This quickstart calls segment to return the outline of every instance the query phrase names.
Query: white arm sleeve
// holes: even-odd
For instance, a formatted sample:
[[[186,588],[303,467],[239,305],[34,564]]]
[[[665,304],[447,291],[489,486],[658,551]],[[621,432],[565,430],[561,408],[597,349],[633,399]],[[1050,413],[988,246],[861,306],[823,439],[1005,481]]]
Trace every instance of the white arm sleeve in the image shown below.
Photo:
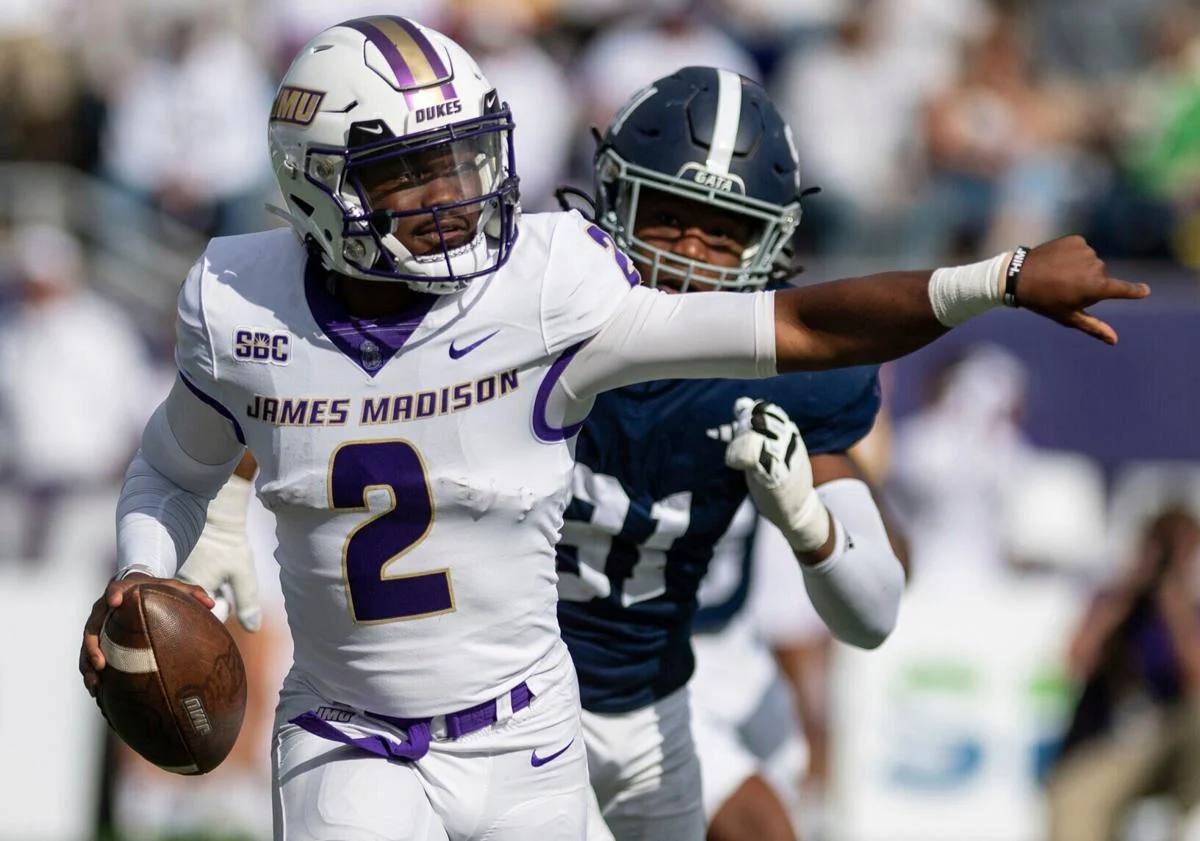
[[[582,401],[608,390],[634,383],[660,379],[693,378],[762,378],[776,375],[774,304],[774,292],[745,293],[711,292],[700,294],[667,294],[644,287],[630,289],[600,332],[581,348],[564,373],[561,383],[571,397]]]
[[[141,448],[127,471],[117,508],[118,568],[137,566],[158,577],[171,577],[194,546],[204,526],[208,504],[231,474],[244,452],[229,420],[194,394],[178,378],[171,392],[151,417],[144,431]]]
[[[784,536],[774,524],[760,514],[753,546],[753,575],[748,607],[756,628],[762,637],[772,646],[802,645],[829,637],[829,629],[813,607],[809,597],[797,595],[804,589],[802,567]]]
[[[867,485],[859,479],[836,479],[818,486],[817,493],[834,518],[838,547],[830,558],[814,566],[801,565],[806,589],[814,607],[834,636],[845,643],[867,649],[878,647],[895,628],[904,582],[903,568],[892,550],[881,515]]]

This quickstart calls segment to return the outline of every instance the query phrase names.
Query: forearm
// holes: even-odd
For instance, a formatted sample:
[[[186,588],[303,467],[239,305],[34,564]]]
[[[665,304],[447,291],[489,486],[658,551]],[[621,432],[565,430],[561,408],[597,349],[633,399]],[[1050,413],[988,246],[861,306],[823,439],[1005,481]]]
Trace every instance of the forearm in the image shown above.
[[[126,475],[117,510],[118,565],[122,569],[136,565],[159,577],[172,577],[197,542],[204,525],[208,505],[242,459],[243,449],[228,433],[225,419],[182,389],[177,387],[154,413],[143,432],[141,447]]]
[[[933,316],[927,291],[930,271],[892,272],[778,291],[775,296],[776,314],[777,330],[777,355],[779,371],[808,370],[877,363],[900,357],[935,340],[949,330]]]
[[[930,271],[887,272],[782,291],[776,294],[777,354],[779,371],[808,370],[885,362],[910,353],[938,339],[950,328],[1001,304],[1005,270],[1011,255],[1006,253],[979,263]]]
[[[207,498],[179,487],[149,464],[140,450],[128,469],[117,508],[118,569],[136,568],[156,577],[167,578],[174,576],[182,560],[186,558],[196,543],[204,526],[208,502]]]
[[[873,648],[882,643],[894,628],[904,585],[904,571],[891,549],[884,523],[865,483],[855,479],[839,479],[820,486],[816,492],[835,519],[838,544],[832,556],[816,565],[802,564],[806,589],[814,606],[833,634],[842,641],[863,648]]]
[[[1080,681],[1086,681],[1098,666],[1104,645],[1128,614],[1136,596],[1134,592],[1123,589],[1102,592],[1093,597],[1079,626],[1068,647],[1068,664],[1072,677]]]

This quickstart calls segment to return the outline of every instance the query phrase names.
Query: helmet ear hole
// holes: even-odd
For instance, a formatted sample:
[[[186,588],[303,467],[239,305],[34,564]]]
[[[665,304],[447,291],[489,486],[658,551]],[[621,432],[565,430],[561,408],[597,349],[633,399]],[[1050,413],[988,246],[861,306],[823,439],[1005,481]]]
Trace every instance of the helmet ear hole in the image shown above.
[[[310,217],[314,214],[315,208],[309,203],[300,198],[294,194],[289,194],[289,200],[293,205],[307,216]]]

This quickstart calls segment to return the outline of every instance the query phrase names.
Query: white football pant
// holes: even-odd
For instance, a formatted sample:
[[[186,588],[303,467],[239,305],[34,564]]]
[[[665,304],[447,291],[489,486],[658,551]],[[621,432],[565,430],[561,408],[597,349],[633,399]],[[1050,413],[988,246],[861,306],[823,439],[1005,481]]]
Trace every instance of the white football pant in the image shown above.
[[[498,723],[451,740],[435,736],[426,755],[414,762],[391,760],[312,734],[289,720],[304,712],[337,703],[315,695],[298,675],[288,675],[281,693],[272,752],[275,787],[274,820],[276,841],[570,841],[584,838],[589,799],[586,754],[580,727],[577,677],[564,645],[550,656],[550,667],[527,681],[535,691],[529,706],[510,715],[502,711]],[[404,741],[405,730],[353,714],[340,727],[355,734]]]
[[[797,720],[794,695],[764,646],[758,653],[743,643],[743,627],[730,627],[727,633],[711,635],[697,634],[692,637],[697,669],[689,685],[691,690],[692,734],[700,760],[705,816],[709,822],[745,781],[756,774],[773,788],[786,809],[794,818],[799,808],[801,779],[808,766],[808,746]]]
[[[603,824],[593,812],[588,824],[587,841],[666,841],[704,841],[705,831],[699,763],[691,735],[688,688],[684,687],[649,707],[621,715],[583,712],[583,727],[587,748],[587,762]]]

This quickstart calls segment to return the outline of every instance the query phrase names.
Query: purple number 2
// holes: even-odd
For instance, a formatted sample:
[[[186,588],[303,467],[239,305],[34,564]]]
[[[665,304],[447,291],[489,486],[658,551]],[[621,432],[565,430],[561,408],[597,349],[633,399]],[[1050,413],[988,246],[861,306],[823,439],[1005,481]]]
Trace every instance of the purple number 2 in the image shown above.
[[[389,509],[370,517],[350,531],[343,547],[343,567],[350,609],[355,622],[370,623],[425,617],[455,610],[449,569],[402,575],[384,573],[388,565],[425,539],[433,522],[433,503],[423,462],[417,451],[407,441],[348,442],[337,449],[331,457],[328,484],[331,509],[343,512],[368,511],[368,493],[372,490],[385,490],[392,500]]]
[[[638,286],[641,282],[641,277],[628,256],[618,248],[610,235],[595,224],[590,224],[587,229],[588,235],[598,244],[608,251],[632,286]]]

